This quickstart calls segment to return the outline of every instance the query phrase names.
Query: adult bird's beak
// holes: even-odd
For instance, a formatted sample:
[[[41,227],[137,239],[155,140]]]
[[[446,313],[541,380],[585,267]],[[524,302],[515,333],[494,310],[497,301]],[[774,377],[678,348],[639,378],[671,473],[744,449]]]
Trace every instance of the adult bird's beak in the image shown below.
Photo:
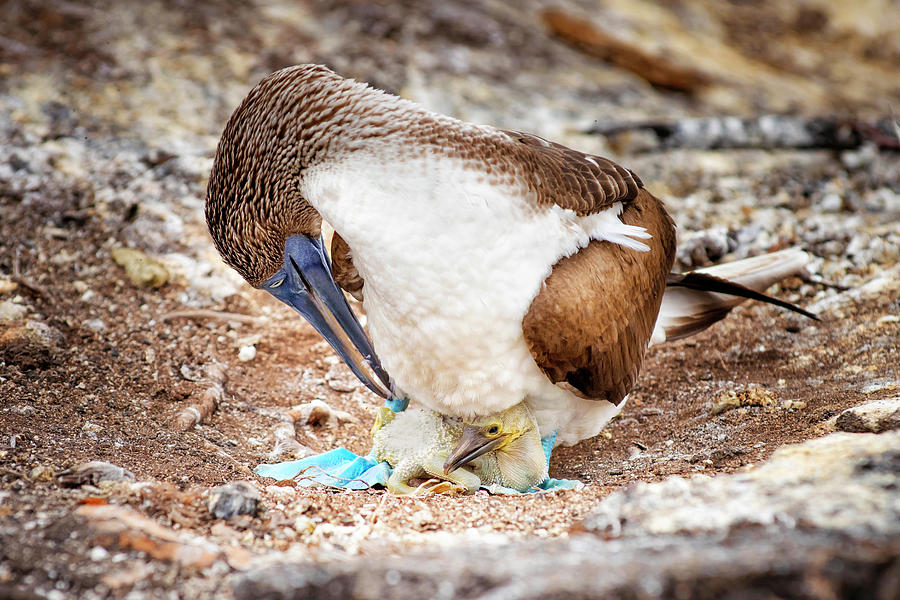
[[[284,265],[277,274],[265,282],[261,287],[299,312],[335,350],[359,379],[373,392],[386,399],[392,399],[389,377],[383,369],[368,338],[333,278],[328,257],[321,238],[314,238],[304,235],[295,235],[288,238],[285,244]]]
[[[448,474],[471,461],[495,449],[501,445],[507,436],[501,435],[494,437],[489,437],[484,434],[482,427],[466,426],[455,448],[444,463],[444,473]]]

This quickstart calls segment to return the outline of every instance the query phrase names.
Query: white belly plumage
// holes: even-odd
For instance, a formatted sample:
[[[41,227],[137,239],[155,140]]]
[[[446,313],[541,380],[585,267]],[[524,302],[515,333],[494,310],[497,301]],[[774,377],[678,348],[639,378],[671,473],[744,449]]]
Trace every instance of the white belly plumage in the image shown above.
[[[450,159],[433,159],[391,164],[390,179],[382,162],[354,159],[307,175],[303,193],[350,246],[354,263],[365,281],[364,300],[372,342],[387,372],[411,399],[442,413],[468,418],[500,411],[524,400],[532,407],[542,433],[558,430],[561,443],[572,443],[595,434],[618,410],[609,403],[583,400],[551,383],[533,360],[523,336],[522,319],[554,264],[595,239],[604,239],[642,251],[648,247],[632,238],[649,238],[644,229],[625,225],[618,219],[621,204],[590,217],[578,217],[573,211],[538,205],[507,188],[490,185],[485,178]]]

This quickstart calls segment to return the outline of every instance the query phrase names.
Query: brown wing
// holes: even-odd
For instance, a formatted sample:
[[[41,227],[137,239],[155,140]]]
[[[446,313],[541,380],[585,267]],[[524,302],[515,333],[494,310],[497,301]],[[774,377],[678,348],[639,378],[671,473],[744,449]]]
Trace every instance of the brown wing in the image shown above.
[[[605,399],[618,404],[630,390],[639,372],[644,354],[653,329],[668,276],[674,260],[675,242],[674,224],[659,200],[643,189],[624,208],[621,220],[627,224],[645,227],[653,238],[645,241],[652,249],[648,252],[635,251],[610,242],[594,241],[577,253],[557,262],[523,320],[524,336],[535,361],[554,383],[568,383],[590,399]]]
[[[524,170],[517,173],[538,197],[541,204],[555,204],[561,207],[573,210],[580,215],[596,213],[618,202],[626,202],[634,199],[643,185],[639,178],[629,170],[607,159],[574,150],[531,134],[513,131],[504,131],[513,138],[517,167]]]
[[[345,240],[336,232],[332,236],[331,248],[332,274],[336,283],[356,299],[362,301],[362,292],[364,281],[353,264],[350,249]]]

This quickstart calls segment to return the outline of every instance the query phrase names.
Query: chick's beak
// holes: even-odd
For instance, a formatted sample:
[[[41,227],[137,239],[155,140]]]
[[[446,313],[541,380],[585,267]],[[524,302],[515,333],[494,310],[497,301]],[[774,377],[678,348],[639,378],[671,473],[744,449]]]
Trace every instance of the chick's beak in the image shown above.
[[[322,239],[301,235],[295,235],[288,238],[285,244],[284,265],[277,274],[265,282],[261,287],[300,313],[335,350],[359,379],[371,390],[385,399],[393,398],[389,378],[383,369],[366,334],[359,323],[333,278],[327,254]]]
[[[482,428],[473,426],[466,426],[456,446],[449,456],[444,464],[444,473],[447,474],[481,456],[498,448],[503,442],[506,436],[500,435],[492,438],[485,435]]]

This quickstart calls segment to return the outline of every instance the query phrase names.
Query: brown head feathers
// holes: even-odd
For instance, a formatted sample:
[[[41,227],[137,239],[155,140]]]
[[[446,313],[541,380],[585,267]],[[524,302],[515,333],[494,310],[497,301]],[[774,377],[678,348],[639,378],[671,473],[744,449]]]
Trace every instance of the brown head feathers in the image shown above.
[[[297,234],[318,235],[321,218],[300,192],[305,169],[366,147],[392,154],[395,160],[407,156],[440,155],[453,158],[488,181],[542,205],[555,205],[586,215],[635,198],[642,184],[632,172],[606,159],[588,155],[528,134],[475,125],[429,112],[418,105],[337,75],[321,65],[301,65],[274,72],[255,86],[229,119],[218,147],[207,191],[206,218],[214,242],[224,259],[256,287],[280,269],[285,238]]]

